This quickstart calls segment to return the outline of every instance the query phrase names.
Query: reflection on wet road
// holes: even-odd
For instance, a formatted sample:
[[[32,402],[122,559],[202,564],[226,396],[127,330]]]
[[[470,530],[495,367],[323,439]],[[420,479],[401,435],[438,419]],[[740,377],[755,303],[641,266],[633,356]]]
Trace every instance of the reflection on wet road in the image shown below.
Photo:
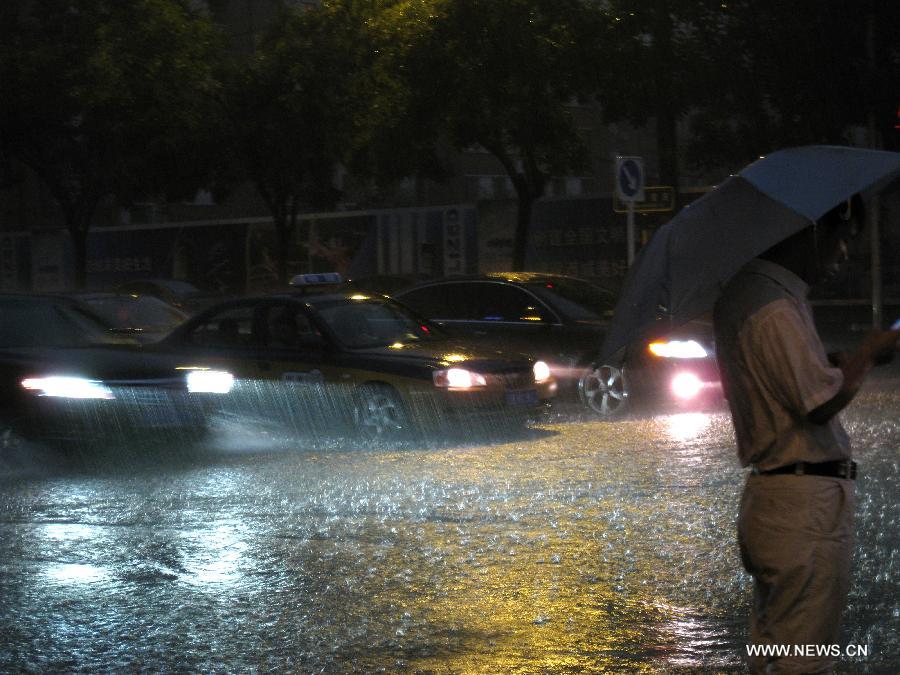
[[[312,446],[225,427],[217,445],[198,456],[108,460],[65,470],[37,464],[6,471],[0,487],[0,670],[122,670],[351,672],[394,671],[551,673],[741,669],[750,584],[738,561],[732,526],[744,475],[736,465],[729,417],[718,412],[638,417],[608,424],[575,417],[552,417],[523,436],[489,444],[450,442],[372,449],[344,442]],[[898,667],[897,513],[900,396],[895,378],[876,382],[844,417],[863,466],[859,494],[856,580],[847,617],[846,642],[870,646],[869,657],[843,664],[844,672],[886,672]]]

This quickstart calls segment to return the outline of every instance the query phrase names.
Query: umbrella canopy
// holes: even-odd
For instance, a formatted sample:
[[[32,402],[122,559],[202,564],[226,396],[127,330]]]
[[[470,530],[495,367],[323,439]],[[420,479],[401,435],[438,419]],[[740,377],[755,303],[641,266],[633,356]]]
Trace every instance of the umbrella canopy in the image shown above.
[[[875,191],[900,174],[900,153],[834,146],[806,146],[778,151],[756,161],[687,207],[657,231],[638,256],[628,274],[600,355],[604,361],[635,341],[653,337],[711,310],[724,284],[747,262],[774,245],[815,222],[833,208],[857,194]]]

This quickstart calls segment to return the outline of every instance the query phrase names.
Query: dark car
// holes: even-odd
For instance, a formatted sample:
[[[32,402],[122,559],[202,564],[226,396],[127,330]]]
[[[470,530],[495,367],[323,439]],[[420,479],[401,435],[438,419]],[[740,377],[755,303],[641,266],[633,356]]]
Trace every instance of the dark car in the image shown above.
[[[172,279],[152,278],[154,279],[141,279],[125,282],[119,285],[113,290],[118,293],[152,296],[158,298],[188,314],[192,314],[221,300],[221,296],[201,289],[187,281]]]
[[[582,279],[563,275],[522,272],[446,278],[423,283],[396,293],[395,298],[455,336],[471,336],[503,342],[509,349],[529,354],[548,363],[559,382],[561,395],[578,398],[599,415],[609,417],[622,413],[632,398],[695,403],[717,389],[718,378],[709,327],[698,322],[651,345],[636,345],[612,363],[598,363],[597,356],[614,310],[616,298],[612,293]]]
[[[365,293],[381,294],[391,296],[400,291],[428,279],[424,274],[382,274],[348,279],[343,286],[349,289]]]
[[[188,314],[164,301],[154,296],[111,292],[77,292],[67,295],[83,304],[87,311],[97,316],[99,320],[105,324],[110,332],[121,336],[130,337],[141,343],[157,342],[188,318]]]
[[[291,422],[298,431],[328,432],[331,427],[348,425],[370,439],[400,435],[405,431],[441,427],[465,417],[522,420],[554,395],[556,385],[546,366],[527,357],[509,358],[495,350],[475,350],[463,340],[449,339],[442,331],[387,297],[314,284],[324,279],[317,274],[295,279],[295,285],[310,281],[305,290],[233,300],[211,307],[175,330],[154,348],[188,356],[236,375],[235,394],[229,398],[236,412],[260,418],[274,417]]]
[[[209,394],[220,393],[229,389],[230,375],[176,358],[144,352],[140,347],[118,344],[106,327],[69,298],[36,295],[0,294],[0,437],[5,445],[13,438],[25,438],[51,442],[126,439],[148,431],[175,430],[192,433],[204,427]]]

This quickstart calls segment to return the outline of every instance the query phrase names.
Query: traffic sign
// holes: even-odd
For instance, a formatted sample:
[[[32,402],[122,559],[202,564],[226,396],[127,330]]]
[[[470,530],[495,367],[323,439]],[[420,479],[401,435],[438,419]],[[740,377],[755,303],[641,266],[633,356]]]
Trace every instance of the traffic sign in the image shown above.
[[[635,230],[634,217],[636,201],[643,201],[645,197],[644,182],[643,158],[634,156],[617,156],[615,181],[616,187],[616,197],[627,204],[627,220],[626,233],[627,259],[629,266],[633,263],[635,256]]]
[[[643,158],[634,156],[618,156],[616,163],[616,194],[621,201],[628,202],[643,201],[645,197],[644,186],[644,175]]]

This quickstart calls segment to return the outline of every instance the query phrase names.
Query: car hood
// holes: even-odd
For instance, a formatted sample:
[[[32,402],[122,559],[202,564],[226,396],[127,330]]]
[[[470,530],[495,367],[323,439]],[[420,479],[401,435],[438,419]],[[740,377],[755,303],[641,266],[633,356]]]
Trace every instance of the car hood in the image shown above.
[[[443,342],[409,343],[393,346],[377,347],[354,350],[354,354],[367,357],[427,366],[436,369],[456,365],[476,368],[483,372],[494,372],[506,369],[514,365],[522,367],[530,367],[532,359],[524,355],[506,352],[487,343],[467,344],[454,341]]]
[[[165,380],[177,381],[183,378],[176,368],[179,362],[165,355],[144,352],[140,348],[124,346],[97,346],[48,349],[31,347],[25,348],[0,348],[0,364],[6,370],[14,370],[25,376],[37,376],[60,375],[84,377],[109,382],[129,382],[138,383]]]

